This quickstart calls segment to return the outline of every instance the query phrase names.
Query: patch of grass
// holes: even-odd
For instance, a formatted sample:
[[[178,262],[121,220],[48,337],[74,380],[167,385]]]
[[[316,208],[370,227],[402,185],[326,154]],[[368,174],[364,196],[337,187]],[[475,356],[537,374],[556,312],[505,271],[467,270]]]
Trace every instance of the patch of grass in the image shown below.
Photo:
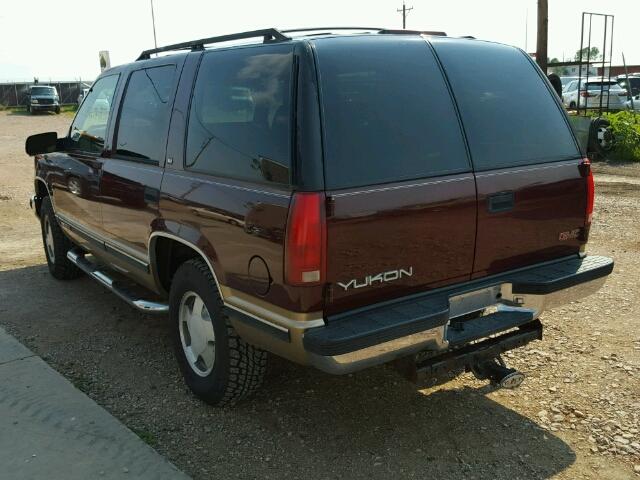
[[[157,440],[154,435],[150,432],[133,428],[130,429],[139,437],[139,438],[152,447],[155,447],[157,444]]]
[[[606,113],[602,115],[610,122],[615,141],[614,149],[609,156],[611,160],[618,161],[629,161],[640,162],[640,115],[638,112],[626,111],[622,111],[614,113]]]

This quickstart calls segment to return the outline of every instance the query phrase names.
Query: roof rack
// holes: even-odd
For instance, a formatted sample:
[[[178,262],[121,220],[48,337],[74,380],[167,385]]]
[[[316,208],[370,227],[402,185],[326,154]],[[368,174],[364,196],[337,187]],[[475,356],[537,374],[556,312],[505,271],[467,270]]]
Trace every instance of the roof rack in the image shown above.
[[[205,45],[215,43],[244,39],[259,37],[263,37],[263,42],[265,43],[291,40],[291,38],[274,28],[271,28],[218,36],[197,40],[175,44],[143,51],[137,59],[137,61],[150,59],[150,55],[164,52],[180,50],[190,50],[194,51],[203,50]]]
[[[419,35],[447,36],[445,32],[435,31],[402,30],[386,29],[378,27],[345,27],[316,27],[289,29],[280,31],[274,28],[263,29],[212,37],[191,41],[179,43],[157,48],[145,50],[138,56],[137,61],[150,59],[152,54],[156,54],[164,52],[183,50],[187,50],[196,51],[203,50],[205,45],[216,43],[259,37],[263,37],[263,43],[279,42],[291,40],[291,38],[284,33],[304,32],[319,31],[325,30],[329,31],[346,30],[359,30],[374,31],[380,34],[396,34]]]

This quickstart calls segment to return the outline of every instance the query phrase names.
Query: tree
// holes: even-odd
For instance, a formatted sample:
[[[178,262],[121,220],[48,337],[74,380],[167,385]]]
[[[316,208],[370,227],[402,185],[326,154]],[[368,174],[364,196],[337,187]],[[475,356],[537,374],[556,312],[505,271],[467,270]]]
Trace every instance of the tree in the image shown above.
[[[582,61],[592,61],[597,60],[600,56],[600,50],[596,47],[591,47],[591,49],[584,47],[582,51]],[[578,50],[575,55],[574,60],[579,61],[580,60],[581,50]]]
[[[565,76],[569,73],[567,67],[551,66],[547,69],[550,73],[554,73],[560,76]],[[561,61],[556,57],[555,57],[551,59],[548,59],[548,65],[555,63],[559,63]]]

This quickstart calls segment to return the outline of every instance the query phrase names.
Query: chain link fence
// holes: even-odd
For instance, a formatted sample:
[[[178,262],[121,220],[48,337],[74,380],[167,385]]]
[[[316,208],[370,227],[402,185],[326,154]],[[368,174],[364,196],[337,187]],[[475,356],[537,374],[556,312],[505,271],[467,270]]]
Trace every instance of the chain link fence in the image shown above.
[[[27,102],[29,89],[34,83],[28,82],[18,83],[0,83],[0,105],[7,107],[25,106]],[[74,81],[75,82],[51,82],[47,83],[43,82],[37,84],[42,85],[54,86],[57,90],[60,100],[60,105],[73,105],[78,103],[78,97],[84,88],[90,88],[90,83]]]

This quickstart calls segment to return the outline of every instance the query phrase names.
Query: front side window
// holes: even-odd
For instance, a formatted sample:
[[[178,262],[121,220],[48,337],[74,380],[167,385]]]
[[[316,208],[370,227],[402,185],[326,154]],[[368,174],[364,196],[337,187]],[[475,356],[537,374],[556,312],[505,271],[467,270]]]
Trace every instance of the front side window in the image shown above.
[[[432,43],[448,77],[458,105],[468,140],[474,166],[478,170],[484,170],[565,160],[581,156],[564,113],[557,104],[554,95],[526,54],[515,48],[489,42],[433,38]]]
[[[74,150],[79,150],[92,153],[101,153],[104,147],[108,120],[119,75],[110,75],[98,79],[91,88],[77,113],[70,130],[70,148]]]
[[[200,172],[245,180],[289,184],[291,140],[291,91],[292,47],[282,44],[262,47],[233,49],[207,53],[203,57],[198,73],[189,113],[185,167]]]
[[[153,163],[157,163],[163,160],[165,151],[172,104],[172,93],[174,85],[176,69],[174,65],[169,65],[133,71],[130,77],[121,107],[116,138],[116,155],[124,156],[130,159]]]

